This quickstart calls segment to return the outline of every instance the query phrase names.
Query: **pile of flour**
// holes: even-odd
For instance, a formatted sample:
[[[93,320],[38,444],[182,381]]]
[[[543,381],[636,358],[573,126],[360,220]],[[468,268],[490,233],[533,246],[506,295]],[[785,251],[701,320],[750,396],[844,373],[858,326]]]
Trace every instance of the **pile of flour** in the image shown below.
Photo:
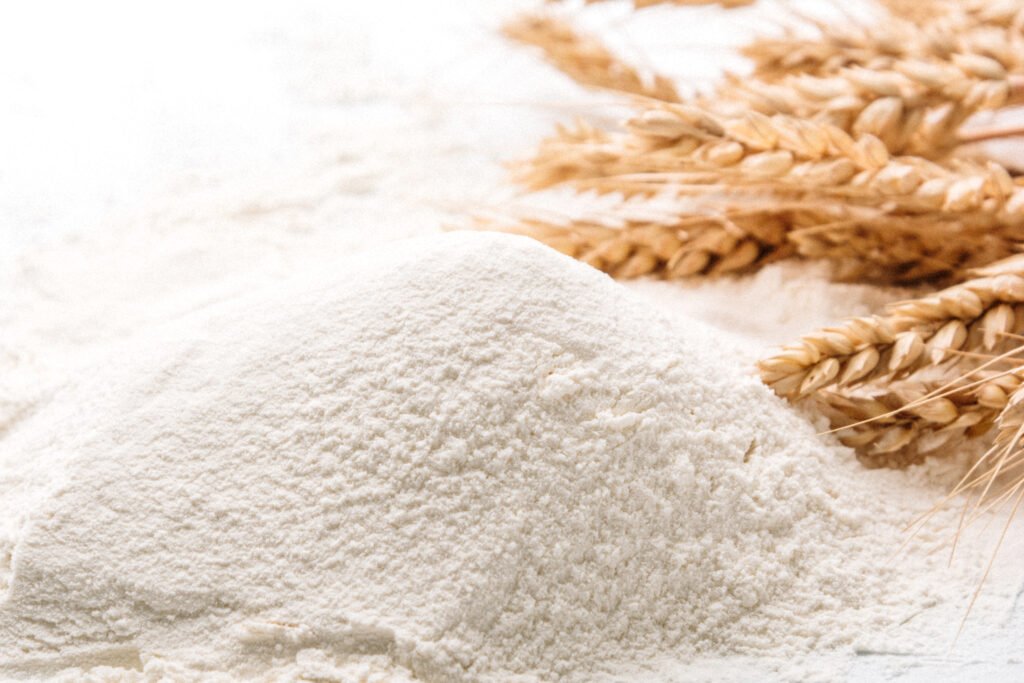
[[[890,473],[863,473],[843,449],[825,446],[811,427],[736,363],[724,337],[697,322],[673,321],[605,276],[522,237],[456,233],[407,242],[151,329],[17,423],[3,443],[0,517],[9,525],[0,546],[0,671],[5,675],[138,676],[141,681],[214,671],[227,680],[292,675],[331,680],[372,679],[372,672],[432,680],[549,680],[714,655],[769,655],[777,660],[820,649],[861,647],[866,634],[892,639],[903,623],[938,603],[960,607],[971,581],[925,551],[937,537],[921,536],[898,562],[891,561],[909,511],[928,506],[935,490]],[[949,632],[916,628],[921,639]]]

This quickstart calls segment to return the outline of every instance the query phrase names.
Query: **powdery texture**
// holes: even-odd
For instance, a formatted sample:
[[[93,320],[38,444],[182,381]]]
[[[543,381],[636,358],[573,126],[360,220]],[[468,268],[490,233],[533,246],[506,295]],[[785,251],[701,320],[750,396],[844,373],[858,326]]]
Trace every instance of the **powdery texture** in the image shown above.
[[[676,324],[598,272],[521,237],[454,233],[365,256],[343,276],[323,272],[153,331],[16,426],[6,442],[1,516],[10,521],[7,595],[0,608],[0,661],[21,674],[100,665],[157,679],[167,660],[193,671],[215,670],[250,679],[284,667],[380,666],[430,680],[495,680],[575,677],[663,657],[737,653],[782,656],[851,645],[859,635],[884,631],[962,587],[915,546],[902,564],[888,562],[910,509],[934,495],[898,477],[867,474],[817,440],[809,426],[730,360],[715,332],[697,323]]]

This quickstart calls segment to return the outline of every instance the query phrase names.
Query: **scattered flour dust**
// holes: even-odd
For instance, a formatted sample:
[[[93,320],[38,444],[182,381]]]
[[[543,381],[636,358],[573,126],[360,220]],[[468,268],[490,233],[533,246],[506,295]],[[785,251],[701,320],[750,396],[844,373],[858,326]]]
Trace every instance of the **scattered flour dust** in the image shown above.
[[[939,605],[961,607],[977,575],[945,568],[945,557],[927,554],[940,532],[920,536],[897,562],[891,559],[909,515],[931,504],[936,490],[898,473],[866,472],[737,364],[721,334],[695,321],[670,319],[606,276],[522,237],[455,232],[390,246],[339,267],[208,309],[145,333],[15,425],[5,439],[0,517],[10,524],[0,544],[0,675],[101,680],[591,680],[603,672],[651,672],[655,662],[670,662],[677,672],[706,657],[759,656],[762,669],[816,651],[862,648],[866,633],[893,639],[911,619],[919,640],[948,642],[949,620],[926,627],[918,616]]]

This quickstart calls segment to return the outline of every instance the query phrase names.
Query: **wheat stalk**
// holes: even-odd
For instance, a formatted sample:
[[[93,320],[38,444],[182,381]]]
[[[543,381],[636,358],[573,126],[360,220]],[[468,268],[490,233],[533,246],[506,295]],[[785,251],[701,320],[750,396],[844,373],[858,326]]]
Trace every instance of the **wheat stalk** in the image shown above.
[[[669,101],[679,101],[679,96],[670,79],[656,74],[646,79],[634,68],[616,56],[597,38],[576,32],[570,24],[549,14],[533,14],[522,16],[506,24],[503,28],[504,34],[515,41],[540,48],[548,62],[582,85]]]

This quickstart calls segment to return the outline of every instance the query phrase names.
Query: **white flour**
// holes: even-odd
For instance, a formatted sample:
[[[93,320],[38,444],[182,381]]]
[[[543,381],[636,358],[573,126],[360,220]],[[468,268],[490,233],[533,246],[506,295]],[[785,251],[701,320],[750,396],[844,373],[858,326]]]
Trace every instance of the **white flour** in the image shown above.
[[[3,517],[13,521],[7,598],[0,608],[0,661],[38,674],[85,662],[138,669],[154,657],[249,678],[317,659],[349,666],[367,656],[431,680],[584,678],[598,671],[708,654],[790,657],[818,649],[849,648],[869,633],[892,633],[913,614],[962,592],[968,581],[924,556],[921,543],[899,565],[889,563],[908,510],[928,503],[931,494],[898,476],[864,476],[841,449],[827,449],[804,422],[733,361],[728,343],[698,322],[673,323],[605,276],[523,238],[468,233],[421,240],[363,258],[342,277],[322,272],[146,334],[17,426],[6,441]]]

